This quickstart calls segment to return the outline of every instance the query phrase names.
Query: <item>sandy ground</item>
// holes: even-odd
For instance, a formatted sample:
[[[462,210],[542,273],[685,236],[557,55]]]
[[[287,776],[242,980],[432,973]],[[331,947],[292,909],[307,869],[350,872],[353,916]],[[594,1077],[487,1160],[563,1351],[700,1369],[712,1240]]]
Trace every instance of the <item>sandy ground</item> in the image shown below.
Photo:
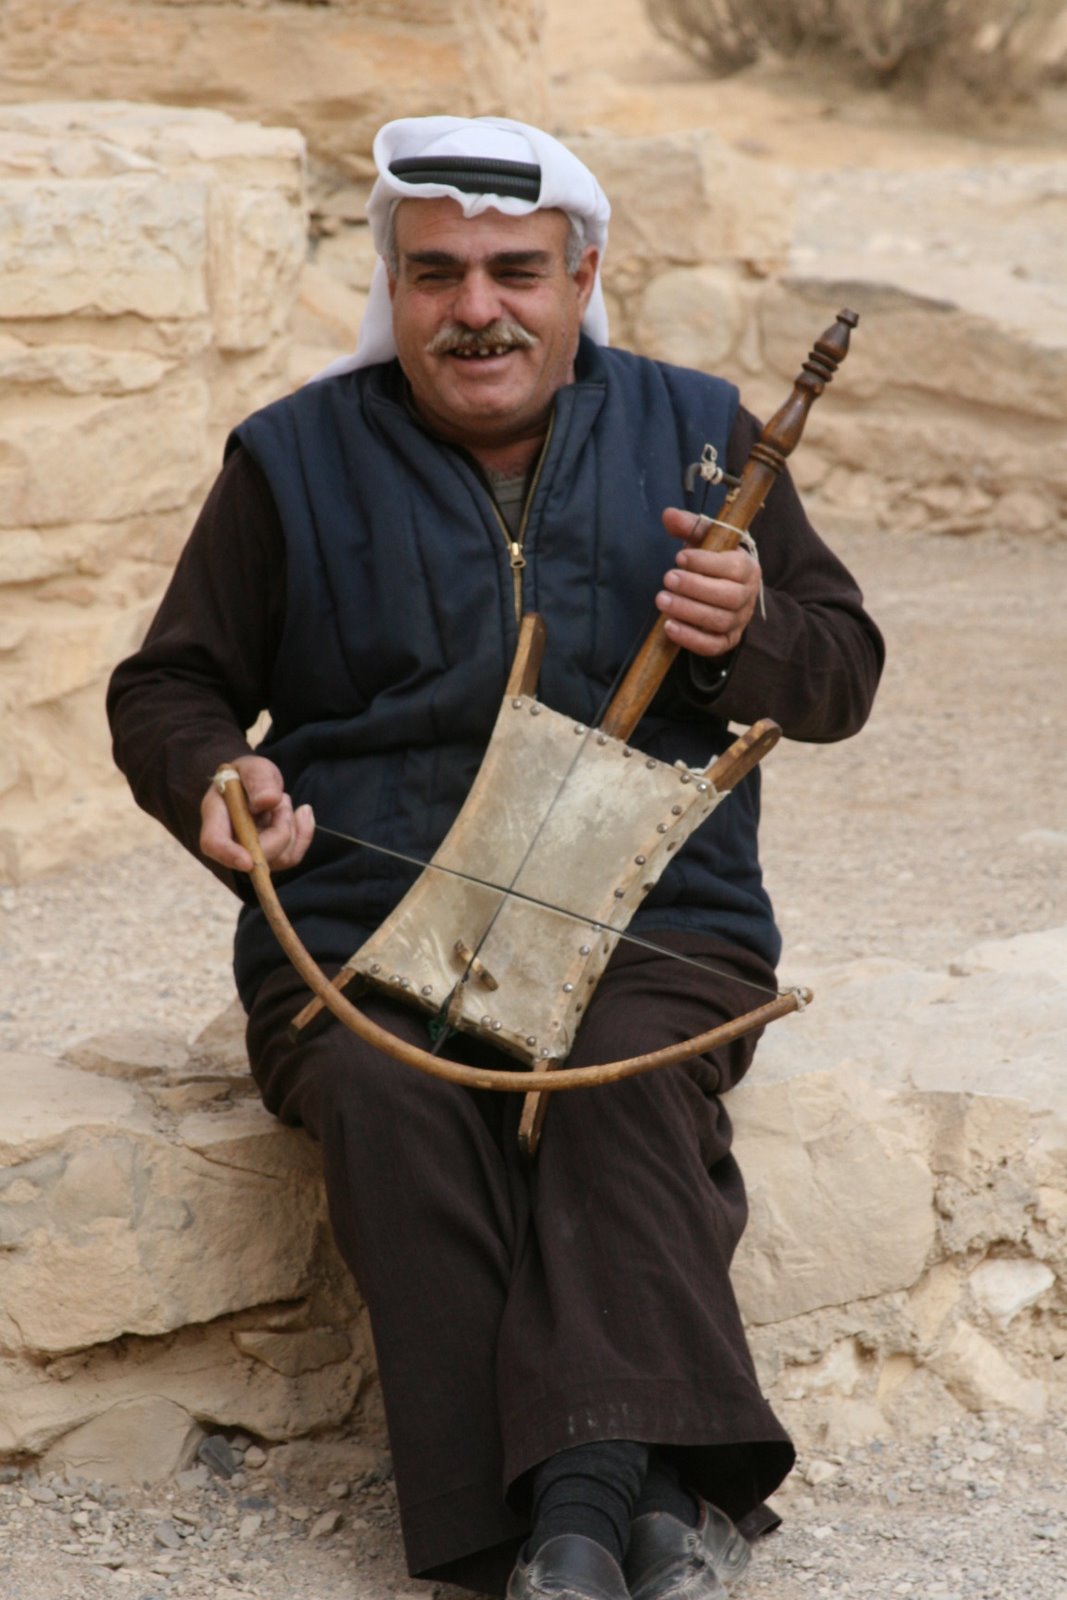
[[[787,941],[783,976],[799,982],[823,965],[877,953],[940,967],[982,938],[1062,925],[1067,918],[1067,752],[1061,707],[1067,660],[1067,542],[874,536],[860,528],[837,544],[864,587],[889,643],[889,664],[874,718],[858,740],[830,748],[779,747],[766,764],[765,865]],[[356,1438],[255,1452],[232,1480],[200,1470],[183,1483],[143,1495],[0,1472],[0,1590],[5,1600],[232,1600],[381,1600],[429,1592],[404,1576],[387,1456],[374,1441]],[[924,1439],[874,1441],[833,1457],[805,1449],[798,1472],[778,1500],[786,1528],[763,1544],[738,1591],[743,1600],[889,1600],[1067,1600],[1067,1499],[1062,1418],[1040,1424],[1004,1417],[969,1417]],[[166,839],[119,861],[0,892],[0,1048],[58,1052],[75,1039],[125,1023],[195,1035],[233,996],[227,961],[233,905],[225,891]],[[548,39],[557,122],[650,132],[710,124],[754,154],[796,163],[866,165],[947,163],[1049,154],[1057,134],[1003,126],[981,145],[857,94],[835,99],[824,85],[768,72],[712,86],[649,34],[637,0],[593,0],[579,8],[551,0]]]

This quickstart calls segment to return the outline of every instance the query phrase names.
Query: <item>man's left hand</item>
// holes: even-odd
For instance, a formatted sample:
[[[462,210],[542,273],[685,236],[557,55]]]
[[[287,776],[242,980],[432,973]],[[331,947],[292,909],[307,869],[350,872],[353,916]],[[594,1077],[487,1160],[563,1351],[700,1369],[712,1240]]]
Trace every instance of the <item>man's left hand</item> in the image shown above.
[[[743,548],[722,552],[685,548],[678,553],[675,566],[664,576],[664,588],[656,595],[656,605],[665,618],[666,633],[672,642],[698,655],[709,657],[723,656],[737,647],[753,614],[760,593],[761,571],[758,562]],[[661,519],[668,534],[685,543],[693,533],[695,523],[703,525],[709,520],[682,509],[668,508]],[[698,538],[703,531],[703,526],[697,528]]]

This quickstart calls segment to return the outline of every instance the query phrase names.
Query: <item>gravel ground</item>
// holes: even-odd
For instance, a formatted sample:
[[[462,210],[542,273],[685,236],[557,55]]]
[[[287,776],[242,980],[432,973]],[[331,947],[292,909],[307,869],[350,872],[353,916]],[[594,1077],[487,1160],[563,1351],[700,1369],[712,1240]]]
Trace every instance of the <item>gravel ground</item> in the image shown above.
[[[1063,924],[1067,905],[1067,759],[1061,709],[1067,650],[1067,543],[867,538],[840,543],[889,639],[890,662],[876,714],[860,739],[836,748],[780,747],[766,765],[765,861],[787,937],[786,974],[872,954],[889,954],[926,966],[944,965],[977,940]],[[376,1600],[430,1592],[405,1576],[387,1457],[371,1443],[354,1439],[302,1443],[250,1454],[232,1479],[201,1466],[173,1486],[143,1494],[0,1473],[1,1600],[343,1600]],[[778,1500],[785,1528],[762,1543],[737,1592],[743,1600],[889,1600],[1067,1600],[1067,1442],[1064,1422],[964,1416],[951,1428],[906,1440],[878,1440],[831,1457],[808,1452]],[[0,892],[0,1048],[58,1053],[73,1040],[119,1026],[155,1026],[194,1037],[233,996],[227,964],[234,901],[210,876],[166,841],[121,860]]]
[[[200,1464],[168,1488],[136,1494],[60,1478],[0,1480],[0,1572],[5,1600],[336,1600],[411,1600],[436,1592],[441,1600],[460,1600],[461,1591],[417,1583],[404,1575],[388,1459],[364,1444],[322,1442],[251,1450],[235,1476],[225,1479]],[[1022,1426],[996,1417],[969,1417],[921,1442],[877,1441],[836,1455],[806,1457],[777,1503],[785,1518],[783,1529],[762,1541],[734,1594],[748,1600],[1067,1600],[1067,1493],[1062,1466],[1067,1438],[1064,1422]]]

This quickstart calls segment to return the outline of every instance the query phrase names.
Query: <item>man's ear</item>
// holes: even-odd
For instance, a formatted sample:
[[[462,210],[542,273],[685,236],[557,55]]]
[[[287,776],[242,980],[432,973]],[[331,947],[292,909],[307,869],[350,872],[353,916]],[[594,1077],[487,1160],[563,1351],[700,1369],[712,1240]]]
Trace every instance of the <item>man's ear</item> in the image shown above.
[[[578,266],[573,276],[578,291],[579,303],[583,315],[586,310],[594,288],[599,264],[599,253],[595,247],[590,245],[585,248]]]

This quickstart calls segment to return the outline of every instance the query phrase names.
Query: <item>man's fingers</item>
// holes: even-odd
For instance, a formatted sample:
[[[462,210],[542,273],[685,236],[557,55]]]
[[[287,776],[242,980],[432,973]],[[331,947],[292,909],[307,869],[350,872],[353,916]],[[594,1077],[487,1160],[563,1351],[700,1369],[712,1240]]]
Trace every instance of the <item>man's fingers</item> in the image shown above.
[[[664,586],[656,598],[656,605],[664,617],[667,635],[673,642],[702,656],[723,655],[736,648],[753,615],[759,594],[761,575],[758,563],[744,550],[718,552],[687,548],[678,552],[676,564],[664,577]],[[669,518],[665,513],[664,522],[670,532]]]
[[[310,806],[301,806],[295,813],[281,773],[274,763],[263,757],[247,756],[236,759],[232,764],[239,774],[256,826],[263,855],[272,870],[284,870],[297,864],[308,850],[314,831],[314,820]],[[226,803],[212,784],[201,802],[202,826],[199,846],[206,857],[231,870],[247,872],[253,867],[250,855],[234,838]]]
[[[224,799],[213,786],[205,795],[201,803],[202,826],[199,841],[200,852],[206,857],[231,870],[245,872],[251,870],[252,859],[248,852],[234,839],[229,815]]]
[[[731,614],[742,612],[754,602],[758,591],[758,583],[743,582],[715,576],[706,576],[699,573],[673,569],[664,576],[664,588],[669,594],[677,597],[680,603],[696,603],[723,613]]]
[[[738,626],[720,631],[706,628],[699,623],[687,622],[674,613],[665,616],[665,631],[672,642],[695,653],[705,656],[725,655],[738,646],[745,630]]]
[[[705,535],[710,524],[710,519],[704,516],[682,508],[666,508],[662,514],[662,522],[665,529],[672,537],[685,541],[693,539],[698,543]]]

